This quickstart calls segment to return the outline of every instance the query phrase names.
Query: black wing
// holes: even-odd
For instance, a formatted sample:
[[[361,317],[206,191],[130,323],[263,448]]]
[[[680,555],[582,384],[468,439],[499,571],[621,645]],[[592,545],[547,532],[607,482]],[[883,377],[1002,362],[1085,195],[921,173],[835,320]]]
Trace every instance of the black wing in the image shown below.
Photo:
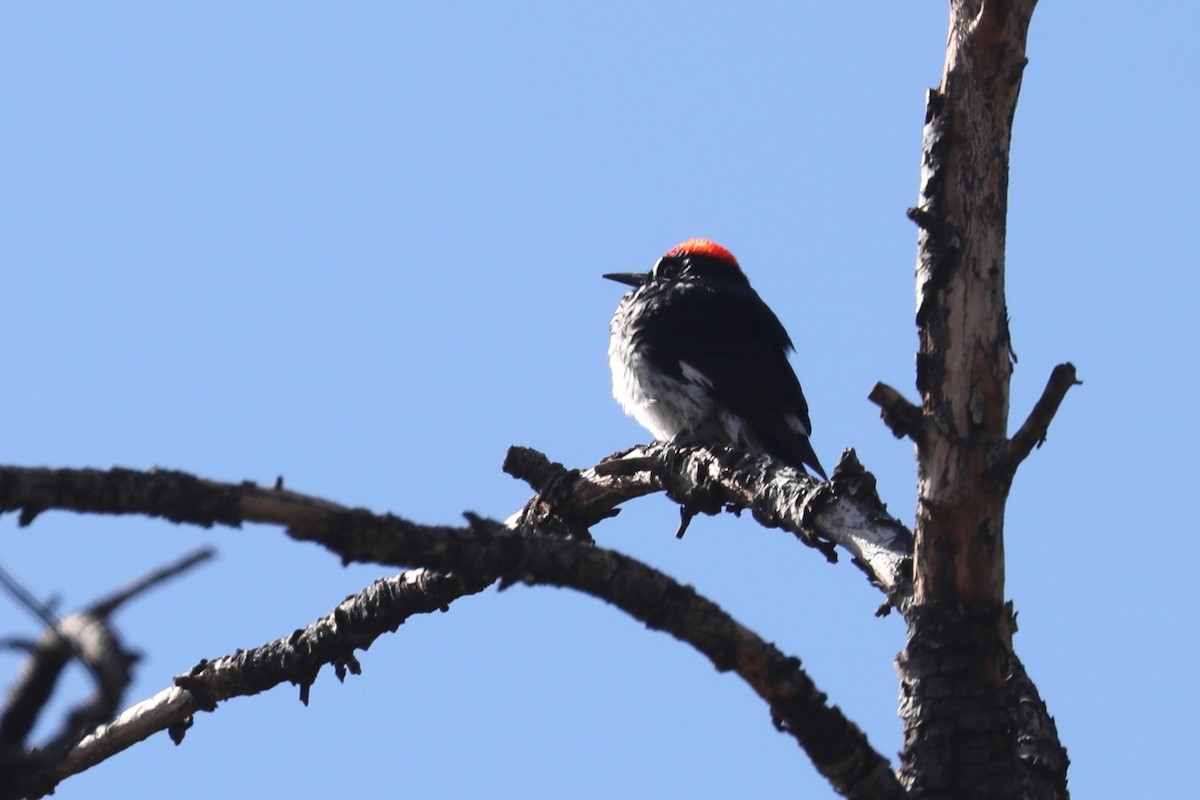
[[[768,453],[797,466],[808,464],[822,477],[826,476],[808,440],[811,429],[808,407],[799,382],[787,358],[793,343],[776,316],[750,286],[725,284],[716,289],[700,282],[682,282],[670,288],[671,296],[649,308],[644,324],[655,333],[641,340],[647,356],[661,371],[678,378],[684,378],[684,363],[709,380],[713,396],[719,403],[746,421]],[[804,431],[797,431],[789,422],[789,416],[799,422]]]

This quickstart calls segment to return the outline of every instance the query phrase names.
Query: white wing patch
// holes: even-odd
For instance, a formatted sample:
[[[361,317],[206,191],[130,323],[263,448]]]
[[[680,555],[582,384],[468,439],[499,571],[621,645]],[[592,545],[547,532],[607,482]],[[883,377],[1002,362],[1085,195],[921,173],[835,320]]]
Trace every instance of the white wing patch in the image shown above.
[[[689,382],[707,388],[712,388],[712,382],[708,377],[688,363],[681,360],[679,364],[684,379]]]
[[[800,419],[793,415],[789,414],[785,416],[785,420],[789,426],[795,431],[802,434],[806,437],[811,436],[811,431]]]

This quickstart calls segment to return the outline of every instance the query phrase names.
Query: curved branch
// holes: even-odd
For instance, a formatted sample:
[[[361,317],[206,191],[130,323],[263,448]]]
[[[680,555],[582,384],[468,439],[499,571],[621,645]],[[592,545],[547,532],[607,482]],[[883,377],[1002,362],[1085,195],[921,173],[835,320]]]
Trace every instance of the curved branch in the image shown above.
[[[353,651],[369,647],[380,635],[393,631],[412,615],[444,610],[453,599],[485,589],[487,584],[469,585],[459,577],[417,569],[379,581],[341,603],[330,613],[297,632],[257,648],[209,661],[202,661],[188,673],[177,677],[174,685],[133,706],[81,739],[58,761],[36,764],[19,794],[3,793],[0,797],[39,797],[52,791],[58,783],[93,766],[160,731],[167,730],[178,745],[196,712],[214,709],[218,701],[259,693],[287,681],[301,686],[301,699],[307,703],[308,690],[323,665],[332,664],[339,678],[361,671]]]
[[[828,484],[819,484],[807,476],[766,459],[747,457],[728,451],[712,451],[696,448],[676,448],[662,443],[633,449],[585,470],[569,470],[530,448],[511,448],[504,470],[528,480],[540,493],[508,521],[511,525],[527,525],[536,530],[559,530],[603,519],[619,510],[616,505],[628,499],[672,487],[668,493],[679,502],[696,507],[706,500],[716,507],[753,508],[760,523],[789,530],[805,541],[822,538],[835,543],[854,554],[853,560],[911,624],[913,614],[912,535],[888,513],[876,493],[874,477],[863,469],[850,449],[842,456]],[[1009,655],[1010,674],[1005,683],[1010,697],[1023,709],[1018,723],[1024,776],[1046,772],[1044,765],[1066,764],[1051,716],[1015,652]],[[813,489],[827,488],[811,499]],[[799,511],[809,502],[809,514]]]
[[[292,538],[320,543],[346,560],[408,565],[455,572],[469,585],[485,584],[497,579],[574,588],[616,605],[651,628],[666,631],[705,654],[720,671],[734,671],[767,702],[778,727],[792,734],[819,770],[839,792],[847,796],[900,797],[903,793],[886,759],[870,747],[864,734],[821,694],[795,658],[789,658],[690,588],[625,555],[569,540],[526,534],[478,518],[465,528],[422,526],[391,515],[376,515],[283,490],[208,482],[180,472],[152,472],[0,468],[0,510],[20,510],[23,521],[48,508],[143,514],[196,524],[256,522],[285,525]],[[175,695],[161,695],[163,703],[177,702]]]

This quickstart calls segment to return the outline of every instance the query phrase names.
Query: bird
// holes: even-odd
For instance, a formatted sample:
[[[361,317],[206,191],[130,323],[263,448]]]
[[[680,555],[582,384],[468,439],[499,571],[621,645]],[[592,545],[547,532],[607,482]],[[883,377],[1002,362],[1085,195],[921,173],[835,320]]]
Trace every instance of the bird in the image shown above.
[[[614,396],[623,408],[658,440],[687,445],[730,446],[779,459],[789,465],[828,478],[810,442],[811,429],[808,406],[799,381],[787,358],[795,347],[780,320],[755,291],[730,250],[708,239],[689,239],[670,249],[645,273],[608,273],[602,277],[632,287],[622,298],[611,320],[608,353]]]

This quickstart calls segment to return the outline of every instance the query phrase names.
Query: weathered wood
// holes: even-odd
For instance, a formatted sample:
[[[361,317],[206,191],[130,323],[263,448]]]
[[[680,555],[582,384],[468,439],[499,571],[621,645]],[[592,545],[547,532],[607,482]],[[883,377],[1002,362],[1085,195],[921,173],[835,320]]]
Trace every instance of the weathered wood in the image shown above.
[[[905,650],[899,661],[905,734],[901,776],[915,798],[1014,798],[1022,795],[1025,769],[1017,755],[1018,702],[1008,683],[1013,664],[1011,611],[1005,604],[1004,511],[1013,471],[1005,468],[1013,453],[1007,435],[1012,354],[1005,297],[1005,248],[1009,154],[1013,120],[1025,62],[1025,42],[1035,0],[953,0],[942,84],[927,97],[919,204],[908,213],[919,226],[916,280],[918,330],[917,383],[923,420],[917,434],[918,490],[914,554],[915,598]]]

